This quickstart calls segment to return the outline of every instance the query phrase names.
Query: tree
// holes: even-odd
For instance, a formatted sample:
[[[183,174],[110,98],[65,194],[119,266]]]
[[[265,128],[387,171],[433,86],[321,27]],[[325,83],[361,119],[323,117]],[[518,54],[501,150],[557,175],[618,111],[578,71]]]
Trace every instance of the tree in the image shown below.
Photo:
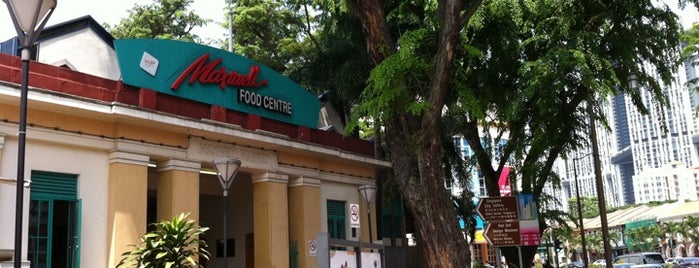
[[[409,33],[404,40],[399,51],[391,34],[381,1],[373,0],[353,0],[347,2],[352,6],[362,22],[368,51],[371,58],[377,65],[369,79],[370,83],[366,96],[375,101],[365,101],[360,109],[369,114],[385,127],[385,141],[390,152],[395,177],[403,197],[414,216],[419,234],[423,242],[422,246],[427,267],[470,267],[470,254],[457,223],[456,215],[444,186],[442,167],[441,117],[447,91],[451,83],[451,74],[455,64],[454,60],[459,34],[463,26],[471,17],[481,2],[477,0],[467,2],[448,0],[439,2],[430,12],[434,12],[433,34],[438,44],[429,64],[433,66],[427,73],[415,73],[415,78],[423,78],[427,75],[430,79],[421,81],[409,80],[414,77],[405,74],[393,75],[405,70],[400,66],[404,63],[408,67],[429,63],[415,58],[411,52],[418,47],[414,42],[428,34],[426,31]],[[420,92],[425,103],[413,103],[414,94]],[[376,109],[385,111],[381,116]],[[388,93],[390,97],[378,93]]]
[[[663,235],[661,235],[669,241],[666,242],[670,245],[673,252],[678,252],[674,249],[677,249],[679,244],[683,242],[683,241],[687,239],[688,231],[686,225],[682,222],[664,222],[660,229]],[[674,253],[671,255],[676,256]]]
[[[240,54],[264,64],[281,73],[285,72],[295,61],[302,60],[304,55],[310,54],[310,49],[318,49],[312,45],[313,36],[306,21],[312,24],[313,18],[307,11],[307,5],[299,1],[245,0],[239,0],[233,5],[231,11],[234,15],[233,20],[234,51]]]
[[[654,250],[657,245],[660,237],[664,237],[664,233],[660,234],[662,231],[658,225],[650,225],[641,227],[630,229],[626,231],[626,236],[627,238],[626,243],[632,246],[631,251],[650,251]]]
[[[668,8],[654,7],[652,1],[530,1],[496,0],[484,2],[478,1],[406,1],[346,0],[346,6],[326,1],[311,1],[320,13],[317,49],[295,62],[300,64],[295,73],[298,81],[313,81],[316,77],[355,80],[348,83],[320,82],[312,87],[320,92],[333,89],[334,85],[346,86],[338,95],[346,94],[344,111],[354,106],[354,123],[361,119],[374,124],[375,141],[385,150],[393,165],[394,176],[402,196],[415,219],[422,239],[428,266],[437,267],[466,266],[469,257],[463,243],[452,238],[461,236],[448,194],[443,188],[446,172],[444,158],[446,139],[456,136],[466,137],[475,153],[474,160],[485,180],[489,196],[499,196],[497,181],[505,165],[510,165],[521,179],[522,193],[533,193],[540,204],[553,199],[542,194],[546,182],[556,183],[558,179],[551,171],[554,161],[586,143],[588,115],[605,121],[599,105],[611,94],[626,94],[645,113],[651,108],[662,109],[666,103],[659,82],[646,66],[656,69],[662,80],[668,81],[676,64],[678,23]],[[643,103],[638,87],[628,87],[629,76],[652,92],[656,103]],[[346,14],[355,14],[360,21],[366,53],[358,53],[356,23]],[[525,262],[533,257],[535,247],[524,249]],[[509,259],[517,259],[515,250],[505,251]],[[360,101],[351,98],[358,95],[358,89],[364,89]],[[546,222],[540,217],[540,228],[545,230]],[[589,115],[585,105],[593,108]],[[327,56],[340,56],[329,61]],[[364,74],[373,68],[367,79]],[[331,37],[339,37],[334,44]]]
[[[459,112],[466,117],[463,130],[473,150],[477,152],[479,168],[484,175],[489,195],[498,195],[497,180],[508,159],[516,159],[516,170],[521,178],[522,191],[540,197],[545,184],[552,178],[551,169],[556,159],[583,145],[589,130],[593,128],[586,122],[589,115],[605,122],[600,107],[608,96],[615,94],[626,94],[642,112],[647,112],[649,108],[662,109],[666,104],[659,81],[669,81],[676,64],[678,24],[673,14],[666,8],[656,8],[651,1],[619,2],[587,1],[547,1],[523,2],[491,1],[481,10],[488,14],[478,22],[481,28],[473,31],[469,44],[486,54],[471,60],[473,72],[463,72],[464,76],[458,82],[464,89],[458,105],[469,105]],[[481,143],[484,125],[497,130],[495,137],[507,137],[507,144],[498,158],[489,155]],[[629,87],[628,80],[629,74],[635,74],[656,99],[654,103],[641,102],[639,89]],[[657,68],[662,80],[655,80],[651,72],[640,65],[641,61]],[[531,257],[534,248],[522,250],[526,260]],[[517,257],[515,250],[505,250],[505,255],[511,258]],[[540,218],[541,230],[546,223]],[[587,100],[590,95],[594,96],[592,103]],[[585,107],[593,108],[590,114]]]
[[[582,207],[582,212],[583,218],[591,218],[599,216],[599,210],[597,206],[597,197],[592,197],[580,196],[580,204]],[[569,213],[573,219],[577,222],[578,220],[578,209],[577,198],[572,198],[568,200]]]
[[[453,218],[437,204],[445,202],[439,155],[443,153],[438,129],[446,123],[456,125],[475,153],[479,170],[483,174],[489,196],[499,196],[498,179],[504,166],[513,163],[522,186],[521,193],[533,193],[539,202],[546,182],[556,178],[551,171],[555,160],[585,143],[585,133],[592,128],[587,122],[589,116],[605,121],[600,108],[607,96],[624,93],[643,113],[652,108],[662,110],[666,104],[660,81],[669,82],[676,66],[679,25],[673,13],[667,7],[655,7],[652,1],[488,1],[476,12],[479,1],[462,2],[426,2],[423,17],[410,9],[416,2],[387,2],[365,1],[350,1],[361,18],[369,53],[377,66],[372,72],[361,103],[356,110],[359,116],[366,116],[385,127],[384,135],[396,178],[409,208],[428,217],[415,219],[421,232],[441,229],[448,237],[457,235],[449,226]],[[426,26],[401,30],[396,42],[387,17],[399,19],[412,18]],[[427,241],[425,255],[437,254],[451,258],[436,250],[442,246],[460,248],[458,243],[438,243],[443,239],[430,232],[435,241]],[[652,103],[643,102],[639,88],[629,86],[627,79],[632,78],[650,92],[656,101]],[[533,257],[535,246],[523,249],[525,263]],[[505,249],[504,253],[510,259],[517,259],[516,249]],[[487,147],[507,139],[499,151]],[[438,266],[437,260],[429,260],[427,265]],[[545,220],[540,218],[541,230],[546,226]]]
[[[603,248],[602,239],[602,238],[601,234],[597,233],[585,237],[587,238],[586,245],[588,246],[591,251],[596,253],[597,254],[601,252]]]
[[[153,0],[154,3],[147,5],[140,5],[136,4],[129,12],[128,18],[123,18],[118,24],[114,25],[105,24],[104,26],[116,39],[129,38],[142,38],[169,39],[201,43],[200,37],[190,32],[194,27],[206,25],[209,21],[204,19],[187,9],[194,0]]]
[[[687,232],[687,236],[690,241],[695,244],[699,244],[699,217],[695,216],[689,216],[684,219],[683,223],[685,224],[685,229]]]

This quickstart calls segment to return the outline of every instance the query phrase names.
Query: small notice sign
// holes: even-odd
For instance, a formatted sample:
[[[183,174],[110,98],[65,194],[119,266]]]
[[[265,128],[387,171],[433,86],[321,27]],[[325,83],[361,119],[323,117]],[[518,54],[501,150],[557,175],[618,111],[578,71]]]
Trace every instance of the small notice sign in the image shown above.
[[[316,240],[309,240],[308,245],[309,255],[312,256],[316,256],[317,254],[317,244]]]
[[[359,205],[357,204],[349,204],[349,209],[350,227],[353,228],[359,228],[360,226],[360,218],[359,214],[360,212]]]

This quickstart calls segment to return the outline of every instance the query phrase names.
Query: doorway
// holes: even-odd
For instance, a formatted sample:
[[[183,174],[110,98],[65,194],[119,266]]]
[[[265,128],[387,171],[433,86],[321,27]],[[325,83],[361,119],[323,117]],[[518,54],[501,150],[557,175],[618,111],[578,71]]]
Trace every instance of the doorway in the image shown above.
[[[56,267],[79,268],[80,234],[81,203],[77,196],[77,175],[32,171],[32,186],[30,192],[29,218],[28,255],[32,268],[49,268]]]

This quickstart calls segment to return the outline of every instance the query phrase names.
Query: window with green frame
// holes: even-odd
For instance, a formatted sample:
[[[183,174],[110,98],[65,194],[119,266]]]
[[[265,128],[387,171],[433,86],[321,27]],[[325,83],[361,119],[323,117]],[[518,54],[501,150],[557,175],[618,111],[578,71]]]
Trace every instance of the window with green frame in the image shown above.
[[[340,239],[346,239],[346,222],[345,211],[346,203],[345,201],[327,200],[327,218],[328,232],[330,237]]]

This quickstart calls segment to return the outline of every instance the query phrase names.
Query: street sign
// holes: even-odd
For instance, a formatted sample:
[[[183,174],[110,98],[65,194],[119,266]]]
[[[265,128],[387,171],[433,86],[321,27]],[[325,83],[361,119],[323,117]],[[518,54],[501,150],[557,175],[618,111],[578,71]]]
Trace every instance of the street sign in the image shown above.
[[[353,228],[359,228],[360,226],[360,219],[359,212],[360,214],[359,204],[349,204],[350,227]]]
[[[478,213],[484,221],[495,221],[514,220],[518,220],[518,211],[517,200],[516,196],[508,196],[504,197],[491,197],[481,198],[476,209]]]
[[[493,222],[487,225],[485,230],[484,235],[489,244],[496,246],[518,246],[521,244],[521,240],[519,226],[519,221],[502,221],[500,222]]]

